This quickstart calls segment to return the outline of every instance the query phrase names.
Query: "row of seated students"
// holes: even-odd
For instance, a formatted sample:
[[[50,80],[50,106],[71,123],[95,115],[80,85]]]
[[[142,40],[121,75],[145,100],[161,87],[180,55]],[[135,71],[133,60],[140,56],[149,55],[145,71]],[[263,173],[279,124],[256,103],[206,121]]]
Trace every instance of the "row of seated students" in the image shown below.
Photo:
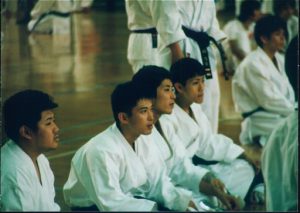
[[[202,111],[200,104],[203,100],[204,77],[205,73],[204,68],[196,59],[184,58],[174,63],[169,71],[161,67],[153,66],[146,66],[140,69],[129,82],[118,84],[111,96],[111,102],[115,123],[91,139],[77,151],[72,160],[69,177],[63,188],[65,200],[72,210],[129,211],[174,210],[180,211],[189,210],[205,211],[209,209],[222,210],[241,210],[244,205],[243,201],[247,196],[253,182],[255,173],[260,167],[241,147],[233,143],[231,139],[223,135],[212,133],[208,120]],[[58,106],[50,96],[40,91],[28,90],[17,93],[7,100],[3,106],[5,132],[11,139],[1,149],[1,164],[2,210],[59,211],[59,207],[54,201],[54,177],[47,159],[43,153],[56,148],[59,141],[58,130],[52,109]],[[271,161],[272,169],[263,171],[271,179],[275,179],[273,172],[278,173],[282,172],[280,164],[288,165],[290,153],[297,156],[295,123],[295,112],[276,127],[269,140],[267,147],[279,148],[278,144],[272,145],[277,139],[283,144],[280,150],[287,147],[282,155],[283,161]],[[270,206],[275,205],[275,209],[294,210],[298,207],[294,184],[296,184],[295,173],[297,162],[295,158],[290,167],[284,167],[285,175],[282,180],[291,182],[284,182],[284,186],[290,185],[289,189],[268,185],[266,191],[273,194],[267,196]],[[263,155],[263,168],[270,168],[267,158],[275,157],[272,148],[268,148]],[[280,170],[276,170],[275,162]],[[290,201],[283,200],[288,197]],[[280,193],[281,200],[277,197]]]
[[[181,59],[170,68],[172,74],[160,67],[150,66],[136,70],[132,82],[117,87],[112,95],[112,107],[116,123],[107,130],[92,139],[76,153],[72,161],[69,178],[64,187],[65,202],[75,210],[151,210],[160,209],[185,210],[189,209],[204,210],[208,207],[229,209],[242,209],[244,199],[249,200],[250,191],[257,184],[256,171],[259,175],[260,163],[251,158],[243,148],[233,143],[231,139],[221,134],[217,134],[211,121],[203,111],[200,105],[205,97],[213,97],[209,93],[204,91],[204,68],[197,60]],[[248,98],[258,106],[264,109],[252,114],[243,121],[242,134],[250,138],[251,143],[255,138],[264,146],[274,126],[267,132],[258,126],[262,123],[254,119],[258,113],[267,114],[272,101],[263,98],[265,91],[276,89],[288,93],[288,100],[283,102],[293,105],[283,112],[276,121],[283,120],[294,110],[293,93],[283,69],[283,63],[276,53],[284,46],[284,24],[273,16],[269,16],[259,21],[255,28],[254,37],[259,47],[255,52],[261,52],[262,60],[252,59],[260,54],[251,53],[236,71],[233,81],[233,90],[236,105],[243,104],[247,101],[237,100],[239,91],[247,94],[241,98]],[[13,133],[9,133],[10,125],[6,127],[8,135],[12,140],[0,150],[8,154],[7,158],[15,158],[14,152],[4,150],[15,149],[24,153],[18,156],[27,156],[27,162],[30,167],[32,177],[39,177],[38,185],[27,188],[29,194],[35,188],[37,196],[42,183],[49,182],[49,188],[44,184],[43,193],[47,194],[36,199],[39,204],[29,206],[41,206],[42,210],[60,209],[54,202],[53,176],[47,160],[40,154],[49,149],[56,148],[58,138],[57,134],[58,130],[53,120],[53,114],[46,112],[50,117],[44,119],[51,122],[42,134],[36,131],[40,124],[19,124],[13,127]],[[15,170],[4,165],[5,174],[8,192],[2,197],[4,209],[6,205],[15,205],[16,210],[32,197],[22,196],[22,190],[18,191],[18,175],[12,180],[9,174]],[[258,61],[269,62],[269,73],[261,73],[259,68],[251,72]],[[54,134],[55,143],[44,146],[40,144],[44,139],[44,134]],[[9,111],[12,105],[19,105],[13,102],[5,108],[8,112],[6,121],[13,121],[17,113]],[[48,105],[34,113],[41,114],[43,119],[43,112],[57,106],[49,100]],[[143,107],[139,106],[141,100],[156,99],[152,104],[142,103]],[[282,94],[266,93],[272,98],[279,99]],[[259,84],[256,88],[255,83],[258,78],[270,84]],[[43,166],[51,175],[40,175]],[[34,140],[31,149],[26,146],[28,140]],[[25,91],[26,100],[30,96],[32,91]],[[280,73],[276,81],[274,70]],[[132,98],[132,102],[123,98],[127,96]],[[234,86],[244,84],[240,90]],[[249,94],[252,88],[256,89],[255,93]],[[176,90],[176,97],[173,92],[173,83]],[[270,122],[262,126],[270,128]],[[21,186],[30,185],[21,181]],[[47,128],[51,128],[53,132],[46,132]],[[249,112],[250,105],[243,113]],[[265,105],[261,106],[260,97]],[[140,91],[138,95],[131,91]],[[14,196],[21,202],[15,202]],[[241,80],[243,74],[248,76]],[[43,121],[36,119],[34,123]],[[205,84],[212,83],[209,79]],[[274,113],[273,105],[270,112]],[[197,69],[197,73],[191,73]]]

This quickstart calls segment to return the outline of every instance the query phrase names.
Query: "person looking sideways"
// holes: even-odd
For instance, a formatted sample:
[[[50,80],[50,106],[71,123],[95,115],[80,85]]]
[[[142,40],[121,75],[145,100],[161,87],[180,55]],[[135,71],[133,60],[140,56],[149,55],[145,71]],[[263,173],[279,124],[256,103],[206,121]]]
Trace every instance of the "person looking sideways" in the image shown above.
[[[59,140],[59,129],[56,124],[53,109],[59,106],[48,94],[37,90],[25,90],[17,93],[8,98],[4,103],[3,107],[4,127],[5,132],[9,139],[1,148],[1,210],[6,211],[60,211],[60,207],[54,200],[55,195],[54,180],[54,176],[47,159],[44,154],[49,151],[57,148]]]

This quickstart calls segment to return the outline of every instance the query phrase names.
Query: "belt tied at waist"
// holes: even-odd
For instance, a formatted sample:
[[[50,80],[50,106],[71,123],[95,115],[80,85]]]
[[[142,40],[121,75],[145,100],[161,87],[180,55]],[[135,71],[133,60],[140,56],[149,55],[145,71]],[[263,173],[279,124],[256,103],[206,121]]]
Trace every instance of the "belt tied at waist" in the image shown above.
[[[242,113],[242,116],[244,119],[259,111],[265,111],[264,108],[260,107],[257,108],[249,112]]]
[[[152,38],[152,48],[157,48],[157,32],[156,28],[148,28],[148,29],[132,30],[130,31],[133,33],[151,34]]]
[[[205,68],[206,75],[205,75],[207,79],[212,79],[212,75],[211,68],[208,55],[207,47],[209,46],[211,40],[213,42],[219,51],[221,58],[223,69],[225,79],[228,80],[229,78],[229,74],[226,68],[225,64],[226,56],[222,45],[216,41],[213,37],[209,36],[206,32],[200,32],[192,30],[184,26],[182,26],[182,28],[186,36],[196,41],[200,49],[202,59],[204,68]]]

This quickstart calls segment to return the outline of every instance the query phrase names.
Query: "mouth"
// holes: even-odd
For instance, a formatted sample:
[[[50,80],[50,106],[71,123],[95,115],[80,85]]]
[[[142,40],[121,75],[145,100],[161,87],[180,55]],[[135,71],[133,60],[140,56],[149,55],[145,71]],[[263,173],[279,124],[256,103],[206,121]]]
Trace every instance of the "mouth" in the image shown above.
[[[55,141],[59,142],[60,138],[59,140],[59,135],[56,135],[54,138]]]
[[[148,123],[147,128],[151,130],[153,128],[153,124],[149,124]]]

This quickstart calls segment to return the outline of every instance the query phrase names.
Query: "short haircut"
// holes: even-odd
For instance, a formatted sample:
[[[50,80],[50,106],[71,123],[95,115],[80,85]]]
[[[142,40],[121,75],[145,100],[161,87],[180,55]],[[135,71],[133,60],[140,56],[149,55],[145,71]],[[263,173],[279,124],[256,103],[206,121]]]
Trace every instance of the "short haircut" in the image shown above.
[[[138,87],[143,90],[147,90],[153,94],[155,98],[157,95],[157,89],[161,84],[163,80],[168,79],[172,81],[172,78],[170,72],[164,68],[152,65],[142,67],[133,77],[132,80],[137,86]]]
[[[298,48],[299,40],[298,35],[294,37],[289,44],[285,54],[285,70],[289,80],[295,92],[295,96],[297,102],[298,100],[298,85],[299,77],[298,58]]]
[[[263,44],[260,37],[263,36],[267,37],[265,38],[270,38],[272,33],[273,33],[281,29],[284,30],[285,34],[287,31],[286,24],[284,20],[279,17],[272,15],[267,15],[258,20],[255,26],[254,33],[255,40],[258,46],[263,47]]]
[[[132,110],[137,104],[141,99],[153,99],[156,97],[151,93],[146,90],[138,89],[137,89],[136,85],[131,82],[133,81],[127,81],[129,82],[122,83],[116,86],[114,90],[111,95],[111,104],[114,118],[118,126],[118,128],[120,123],[118,117],[119,112],[123,112],[129,115],[130,117],[132,114]]]
[[[28,89],[17,93],[8,98],[4,103],[3,107],[4,127],[5,132],[7,136],[16,142],[18,142],[19,136],[19,130],[21,126],[25,125],[34,131],[37,131],[38,128],[37,125],[41,118],[41,114],[43,111],[52,109],[58,107],[58,104],[54,102],[52,97],[45,93],[37,90],[32,90]]]
[[[259,1],[255,0],[243,0],[240,7],[240,13],[238,17],[238,19],[242,22],[247,21],[250,17],[254,15],[254,11],[256,10],[260,10],[261,8],[261,3]]]
[[[205,71],[204,68],[198,60],[191,58],[184,58],[177,61],[172,65],[170,70],[172,77],[173,84],[174,83],[179,83],[185,86],[187,81],[188,80],[197,76],[203,76],[205,75]]]

